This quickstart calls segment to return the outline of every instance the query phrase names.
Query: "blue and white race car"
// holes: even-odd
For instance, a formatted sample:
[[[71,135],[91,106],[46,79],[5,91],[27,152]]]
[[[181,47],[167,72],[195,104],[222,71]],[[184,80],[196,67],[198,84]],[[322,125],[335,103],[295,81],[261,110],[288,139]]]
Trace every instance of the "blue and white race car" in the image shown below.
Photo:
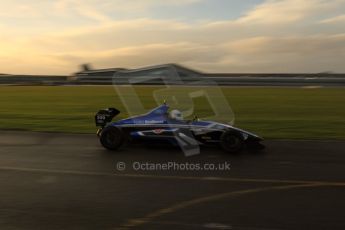
[[[192,120],[184,120],[181,112],[177,110],[173,110],[169,112],[169,105],[164,104],[155,108],[148,113],[112,122],[112,119],[121,112],[114,108],[110,108],[99,111],[95,116],[95,120],[96,126],[100,127],[97,133],[100,139],[101,144],[107,149],[112,150],[116,150],[125,143],[135,140],[161,142],[169,142],[173,144],[181,146],[196,145],[209,145],[220,146],[227,152],[239,152],[245,145],[258,148],[264,147],[260,143],[263,139],[256,135],[247,131],[225,124],[212,121],[202,121],[196,118]]]

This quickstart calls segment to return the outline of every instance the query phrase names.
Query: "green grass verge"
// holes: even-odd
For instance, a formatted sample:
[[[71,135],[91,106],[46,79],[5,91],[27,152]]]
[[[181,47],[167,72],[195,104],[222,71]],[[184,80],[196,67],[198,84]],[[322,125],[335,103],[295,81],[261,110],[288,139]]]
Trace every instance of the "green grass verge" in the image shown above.
[[[254,132],[266,138],[319,139],[345,139],[345,90],[341,88],[320,88],[316,89],[294,88],[238,88],[224,87],[222,90],[235,114],[235,126]],[[30,86],[16,87],[2,86],[0,90],[0,129],[18,129],[22,130],[90,133],[95,132],[93,116],[98,109],[112,106],[124,111],[124,107],[113,88],[105,86],[76,86],[56,87]],[[147,109],[152,108],[155,104],[151,93],[158,87],[137,87],[136,91]],[[201,101],[196,101],[196,112],[201,116],[207,114],[210,108]],[[126,117],[127,113],[122,113],[120,117]],[[188,90],[184,87],[183,91]]]

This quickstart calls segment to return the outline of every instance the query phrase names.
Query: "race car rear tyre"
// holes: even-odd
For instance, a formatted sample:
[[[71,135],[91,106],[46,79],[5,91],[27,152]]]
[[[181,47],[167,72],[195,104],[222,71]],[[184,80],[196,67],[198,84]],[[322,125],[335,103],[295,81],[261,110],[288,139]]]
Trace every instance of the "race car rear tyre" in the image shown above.
[[[231,153],[235,153],[241,151],[244,145],[244,142],[243,137],[240,133],[229,130],[230,131],[226,131],[221,135],[220,140],[221,147],[227,152]]]
[[[117,150],[124,142],[125,141],[124,134],[121,129],[117,127],[109,126],[102,130],[100,137],[100,141],[104,148],[111,150]]]

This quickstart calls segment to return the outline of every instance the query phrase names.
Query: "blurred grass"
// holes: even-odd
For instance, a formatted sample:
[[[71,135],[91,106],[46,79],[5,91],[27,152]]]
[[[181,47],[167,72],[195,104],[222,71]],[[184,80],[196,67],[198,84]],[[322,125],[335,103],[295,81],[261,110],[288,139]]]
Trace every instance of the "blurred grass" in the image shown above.
[[[223,91],[235,114],[235,126],[254,132],[266,138],[318,139],[345,139],[345,90],[341,88],[319,88],[315,89],[297,88],[239,88],[223,87]],[[63,87],[49,86],[0,86],[0,129],[9,129],[85,133],[94,133],[96,129],[94,125],[94,115],[100,108],[115,107],[125,112],[125,109],[112,86],[67,86]],[[147,109],[154,108],[155,104],[151,92],[159,87],[140,87],[135,90]],[[209,113],[210,109],[202,100],[196,100],[196,113],[201,116]],[[119,116],[123,118],[128,115],[124,112]]]

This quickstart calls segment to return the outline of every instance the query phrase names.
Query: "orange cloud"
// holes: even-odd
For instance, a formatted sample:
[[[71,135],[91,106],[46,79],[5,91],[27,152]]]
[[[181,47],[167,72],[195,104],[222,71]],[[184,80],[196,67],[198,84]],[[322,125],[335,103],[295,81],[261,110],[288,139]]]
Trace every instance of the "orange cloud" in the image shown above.
[[[345,31],[338,29],[334,32],[329,32],[333,25],[325,27],[325,23],[331,24],[342,20],[343,16],[332,15],[333,9],[345,7],[344,0],[327,1],[315,0],[298,0],[298,8],[296,0],[267,1],[251,10],[241,17],[234,20],[199,22],[184,22],[176,20],[161,20],[149,18],[139,18],[124,20],[114,20],[108,17],[104,10],[105,5],[95,6],[96,12],[86,8],[81,9],[78,0],[65,0],[54,6],[56,15],[60,10],[63,15],[75,12],[79,9],[82,15],[96,22],[60,29],[53,28],[33,33],[22,31],[0,24],[0,72],[43,74],[68,74],[77,70],[78,65],[85,62],[90,62],[101,68],[117,66],[126,67],[136,67],[167,62],[176,62],[207,71],[228,72],[319,72],[329,70],[344,72],[345,68],[341,60],[345,59]],[[143,1],[129,1],[123,4],[143,4]],[[90,7],[96,1],[88,0],[86,6]],[[70,4],[76,4],[72,12],[68,12]],[[163,4],[176,4],[176,1],[168,1]],[[329,14],[328,19],[322,19],[325,13]],[[158,2],[153,0],[146,3],[155,4]],[[191,0],[189,4],[195,2]]]

